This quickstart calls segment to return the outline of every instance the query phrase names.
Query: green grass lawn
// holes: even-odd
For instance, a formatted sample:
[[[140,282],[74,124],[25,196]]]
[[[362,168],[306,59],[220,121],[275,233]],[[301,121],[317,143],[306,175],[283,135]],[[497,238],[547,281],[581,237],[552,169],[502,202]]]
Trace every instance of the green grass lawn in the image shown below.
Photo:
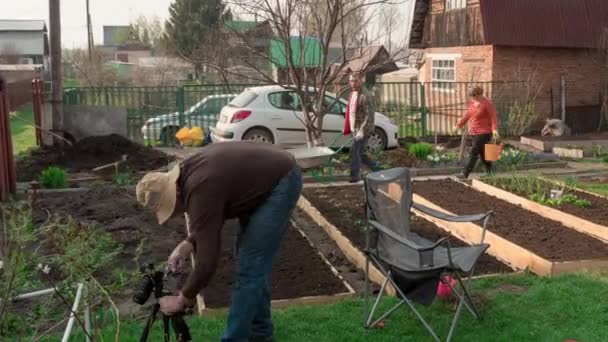
[[[19,109],[16,113],[16,118],[12,116],[10,122],[13,146],[13,150],[16,156],[27,152],[27,150],[36,146],[35,130],[34,126],[27,124],[29,123],[34,124],[33,109],[31,103]]]
[[[573,339],[580,341],[608,341],[608,275],[569,275],[551,279],[525,275],[517,275],[498,278],[478,279],[474,284],[484,303],[481,310],[485,320],[475,321],[465,309],[453,341],[554,341],[558,342]],[[405,307],[399,309],[386,323],[384,328],[367,330],[362,327],[363,314],[362,300],[354,299],[337,304],[322,306],[302,307],[273,311],[277,341],[430,341],[430,335]],[[190,318],[188,322],[194,341],[218,341],[225,326],[225,315],[205,318]],[[440,337],[445,339],[452,315],[452,307],[440,301],[429,308],[423,308],[422,312],[439,331]],[[142,328],[142,322],[123,322],[120,329],[120,341],[138,341]],[[162,341],[162,323],[156,322],[150,341]],[[104,340],[114,340],[115,326],[109,326],[101,332]],[[384,308],[389,307],[396,300],[387,298],[380,304]],[[77,335],[75,340],[83,340],[83,335]]]
[[[577,182],[577,187],[587,191],[599,194],[599,195],[608,196],[608,184],[593,183],[589,183],[579,182],[578,184]]]

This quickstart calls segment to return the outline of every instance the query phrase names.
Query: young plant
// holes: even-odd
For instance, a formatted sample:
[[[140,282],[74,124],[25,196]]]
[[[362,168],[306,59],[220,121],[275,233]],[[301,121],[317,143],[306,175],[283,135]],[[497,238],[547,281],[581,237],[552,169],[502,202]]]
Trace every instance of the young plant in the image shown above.
[[[434,153],[428,156],[427,157],[427,161],[431,163],[433,165],[435,165],[443,163],[447,163],[451,161],[455,160],[455,156],[450,154],[444,153]]]
[[[409,146],[408,151],[411,155],[420,160],[427,160],[428,156],[432,154],[433,152],[433,147],[431,144],[425,143],[416,143]]]
[[[41,173],[39,181],[41,185],[45,188],[50,189],[56,189],[65,188],[67,185],[67,170],[57,167],[53,166],[46,169]]]
[[[116,173],[113,178],[113,182],[117,185],[122,186],[131,185],[135,182],[134,181],[132,174],[128,173]]]

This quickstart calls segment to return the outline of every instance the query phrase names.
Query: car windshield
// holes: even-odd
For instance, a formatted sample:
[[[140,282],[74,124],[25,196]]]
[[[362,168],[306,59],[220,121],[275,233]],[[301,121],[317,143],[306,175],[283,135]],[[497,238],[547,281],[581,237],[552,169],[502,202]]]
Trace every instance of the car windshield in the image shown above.
[[[199,109],[203,109],[205,104],[207,101],[207,99],[205,98],[197,103],[186,111],[185,114],[190,114],[194,112]]]
[[[228,105],[228,106],[232,107],[241,108],[245,107],[258,97],[258,94],[250,90],[246,90],[232,100]]]

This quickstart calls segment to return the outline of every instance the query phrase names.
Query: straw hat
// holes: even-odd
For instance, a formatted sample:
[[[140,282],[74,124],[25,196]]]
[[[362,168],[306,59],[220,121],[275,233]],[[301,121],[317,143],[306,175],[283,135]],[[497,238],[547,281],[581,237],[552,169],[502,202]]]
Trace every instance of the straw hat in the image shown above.
[[[173,215],[176,205],[177,187],[176,183],[179,178],[180,170],[178,163],[168,172],[151,172],[145,175],[136,186],[136,194],[138,202],[144,207],[154,210],[160,225],[164,223]]]

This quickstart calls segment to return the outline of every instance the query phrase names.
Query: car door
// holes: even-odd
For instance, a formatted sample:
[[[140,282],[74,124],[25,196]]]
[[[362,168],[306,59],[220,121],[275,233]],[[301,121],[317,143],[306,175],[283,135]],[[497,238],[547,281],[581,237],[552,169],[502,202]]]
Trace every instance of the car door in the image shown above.
[[[268,94],[268,101],[271,107],[268,112],[271,128],[277,133],[277,142],[282,145],[297,145],[305,143],[305,128],[302,122],[303,115],[301,109],[301,102],[298,95],[295,91],[286,90]]]
[[[327,110],[323,122],[323,139],[326,145],[334,147],[338,147],[342,145],[347,138],[343,138],[342,134],[344,126],[344,115],[346,106],[340,100],[328,95],[324,96],[324,105]]]

